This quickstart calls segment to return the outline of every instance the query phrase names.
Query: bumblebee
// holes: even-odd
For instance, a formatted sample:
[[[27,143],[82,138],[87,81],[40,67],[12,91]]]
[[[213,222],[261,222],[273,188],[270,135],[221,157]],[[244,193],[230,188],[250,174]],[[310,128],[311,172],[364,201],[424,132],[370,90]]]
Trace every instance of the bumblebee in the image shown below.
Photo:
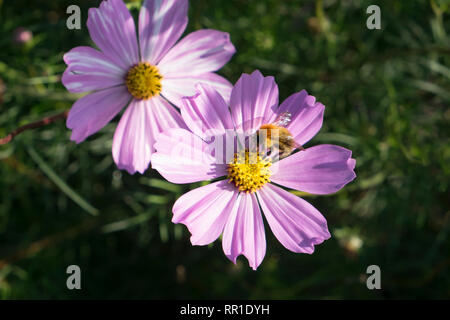
[[[296,143],[290,131],[286,128],[291,121],[291,114],[288,112],[284,112],[278,116],[274,123],[267,124],[263,124],[260,128],[257,133],[258,148],[260,146],[259,141],[260,135],[259,130],[266,130],[267,135],[266,140],[266,146],[268,150],[273,147],[278,150],[278,155],[281,159],[289,155],[296,149],[305,150],[300,144]],[[277,133],[273,134],[271,132],[277,130]]]

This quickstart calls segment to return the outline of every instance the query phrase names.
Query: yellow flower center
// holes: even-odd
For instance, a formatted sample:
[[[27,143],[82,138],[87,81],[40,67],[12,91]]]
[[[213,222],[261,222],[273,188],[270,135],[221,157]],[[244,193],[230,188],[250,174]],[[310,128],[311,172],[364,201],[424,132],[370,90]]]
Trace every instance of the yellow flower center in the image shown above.
[[[266,183],[270,182],[269,177],[270,179],[271,172],[269,168],[271,164],[270,160],[261,159],[259,153],[246,150],[234,155],[233,163],[228,164],[228,175],[229,181],[235,184],[239,191],[250,193],[254,192],[263,187]]]
[[[162,78],[157,67],[145,62],[141,62],[130,69],[127,75],[126,80],[126,85],[130,94],[134,96],[135,98],[145,100],[157,95],[161,92],[161,82]]]

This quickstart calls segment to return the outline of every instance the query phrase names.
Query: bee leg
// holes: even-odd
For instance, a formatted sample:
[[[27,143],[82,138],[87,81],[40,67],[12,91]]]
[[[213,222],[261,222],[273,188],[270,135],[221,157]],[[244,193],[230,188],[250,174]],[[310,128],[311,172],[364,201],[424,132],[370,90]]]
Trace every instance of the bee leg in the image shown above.
[[[294,146],[295,148],[301,150],[299,151],[304,151],[307,149],[303,148],[303,146],[297,143],[295,143]]]

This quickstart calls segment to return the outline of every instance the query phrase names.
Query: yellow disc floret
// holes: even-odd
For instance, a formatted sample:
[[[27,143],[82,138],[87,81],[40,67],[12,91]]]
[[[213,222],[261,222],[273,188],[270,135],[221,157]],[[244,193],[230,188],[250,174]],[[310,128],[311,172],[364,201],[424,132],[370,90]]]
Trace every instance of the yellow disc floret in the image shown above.
[[[255,152],[250,152],[249,150],[245,150],[234,155],[233,163],[228,164],[228,175],[229,181],[235,184],[239,191],[250,193],[254,192],[263,187],[266,183],[270,182],[269,177],[270,179],[271,172],[269,168],[271,164],[270,160],[265,160],[260,157],[259,153]]]
[[[126,85],[130,94],[134,96],[137,99],[145,100],[157,95],[161,92],[161,82],[162,78],[157,67],[145,62],[141,62],[130,69],[127,75],[126,80]]]

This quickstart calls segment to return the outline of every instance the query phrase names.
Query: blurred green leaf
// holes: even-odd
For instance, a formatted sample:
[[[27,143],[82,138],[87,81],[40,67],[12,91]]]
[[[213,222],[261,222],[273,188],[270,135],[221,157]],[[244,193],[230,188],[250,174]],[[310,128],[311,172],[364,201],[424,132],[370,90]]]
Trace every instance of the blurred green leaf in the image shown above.
[[[44,161],[42,157],[40,157],[33,147],[29,146],[28,148],[28,152],[31,157],[36,163],[39,167],[48,177],[51,180],[57,185],[62,192],[63,192],[71,199],[87,212],[90,214],[95,216],[98,215],[99,211],[91,205],[85,200],[68,185],[64,182],[48,164]]]

